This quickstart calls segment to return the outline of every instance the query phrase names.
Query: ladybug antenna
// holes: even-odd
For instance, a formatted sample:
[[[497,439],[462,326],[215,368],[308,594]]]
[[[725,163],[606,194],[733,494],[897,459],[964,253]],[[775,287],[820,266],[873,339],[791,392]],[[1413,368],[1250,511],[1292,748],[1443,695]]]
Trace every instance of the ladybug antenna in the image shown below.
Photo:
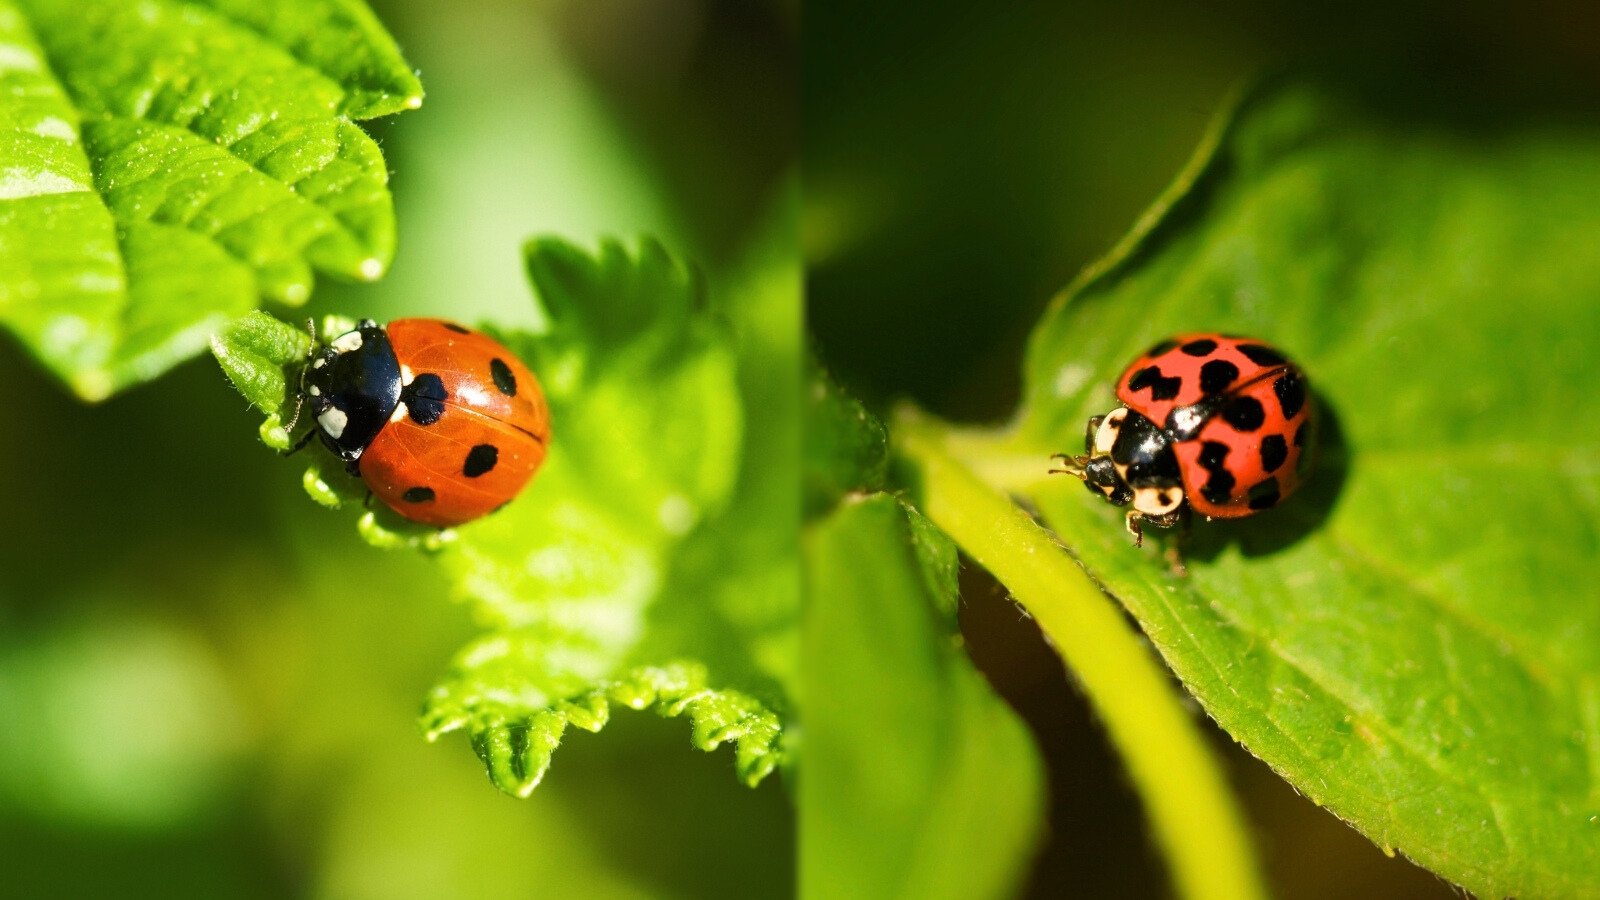
[[[1048,470],[1048,474],[1069,474],[1083,481],[1086,477],[1087,457],[1074,457],[1059,453],[1052,456],[1052,460],[1060,463],[1059,467]]]
[[[299,375],[299,389],[297,390],[294,410],[289,421],[285,426],[286,431],[292,432],[298,423],[305,401],[305,383],[306,367],[302,366]],[[307,317],[305,324],[312,341],[312,345],[307,354],[307,360],[316,353],[318,337],[313,318]]]

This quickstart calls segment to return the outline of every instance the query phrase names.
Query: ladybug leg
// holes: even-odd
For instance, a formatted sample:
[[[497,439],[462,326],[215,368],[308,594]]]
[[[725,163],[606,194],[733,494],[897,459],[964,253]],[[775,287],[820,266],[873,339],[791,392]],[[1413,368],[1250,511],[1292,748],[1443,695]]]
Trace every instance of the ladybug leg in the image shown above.
[[[1177,529],[1172,540],[1166,548],[1164,553],[1170,572],[1179,577],[1186,577],[1188,573],[1183,558],[1183,550],[1192,534],[1193,517],[1189,505],[1185,504],[1174,513],[1178,520],[1175,524]]]
[[[1092,453],[1095,446],[1095,437],[1098,430],[1105,417],[1104,414],[1090,417],[1087,424],[1085,436],[1085,449],[1087,453]]]
[[[317,429],[313,427],[300,437],[292,447],[281,454],[284,456],[291,456],[297,453],[303,449],[317,433]]]
[[[1131,509],[1126,513],[1125,523],[1127,530],[1134,538],[1134,544],[1136,548],[1142,547],[1143,534],[1140,522],[1148,520],[1147,516],[1143,513]]]

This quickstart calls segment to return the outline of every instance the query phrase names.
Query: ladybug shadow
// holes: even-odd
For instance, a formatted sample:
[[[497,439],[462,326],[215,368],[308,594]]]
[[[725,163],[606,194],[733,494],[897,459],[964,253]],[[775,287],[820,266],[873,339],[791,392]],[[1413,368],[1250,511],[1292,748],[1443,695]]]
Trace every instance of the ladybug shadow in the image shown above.
[[[1184,558],[1211,562],[1229,546],[1236,546],[1245,557],[1256,557],[1274,554],[1294,545],[1320,529],[1329,517],[1343,490],[1349,467],[1349,456],[1344,432],[1337,412],[1320,393],[1312,389],[1318,415],[1312,447],[1315,453],[1310,470],[1302,486],[1279,507],[1248,518],[1196,522],[1188,535],[1173,538]]]

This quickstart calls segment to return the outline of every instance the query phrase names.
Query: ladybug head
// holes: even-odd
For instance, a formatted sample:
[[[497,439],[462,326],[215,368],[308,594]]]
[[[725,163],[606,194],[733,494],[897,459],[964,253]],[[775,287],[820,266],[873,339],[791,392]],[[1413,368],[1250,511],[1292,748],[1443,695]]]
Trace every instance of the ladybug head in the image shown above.
[[[341,335],[326,345],[314,347],[302,372],[300,402],[309,408],[316,420],[316,429],[329,449],[348,463],[355,463],[393,413],[400,400],[401,374],[395,353],[384,329],[372,320],[363,320],[355,330]]]
[[[1125,505],[1132,500],[1132,490],[1118,471],[1109,454],[1087,457],[1083,465],[1082,476],[1087,489],[1103,494],[1108,501],[1117,506]]]
[[[1057,456],[1065,465],[1052,471],[1074,475],[1082,480],[1088,489],[1099,494],[1115,506],[1132,505],[1138,513],[1149,516],[1165,516],[1175,514],[1184,501],[1184,492],[1170,436],[1147,418],[1125,407],[1119,407],[1105,415],[1091,418],[1085,436],[1085,455],[1075,457]]]

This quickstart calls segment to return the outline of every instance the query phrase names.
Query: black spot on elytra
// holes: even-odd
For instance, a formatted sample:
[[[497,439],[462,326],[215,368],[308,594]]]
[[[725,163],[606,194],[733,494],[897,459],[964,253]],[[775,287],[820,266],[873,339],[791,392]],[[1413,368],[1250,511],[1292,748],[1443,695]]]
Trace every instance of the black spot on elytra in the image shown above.
[[[1288,452],[1288,445],[1282,434],[1275,434],[1264,437],[1259,448],[1260,456],[1264,469],[1269,474],[1276,471],[1286,460]]]
[[[402,400],[407,406],[409,417],[419,425],[428,426],[438,421],[444,413],[447,394],[442,379],[435,373],[423,373],[415,377],[411,383],[402,390]]]
[[[1181,349],[1184,354],[1196,357],[1203,357],[1215,351],[1218,345],[1216,341],[1208,338],[1203,338],[1182,345]]]
[[[463,474],[469,477],[478,477],[492,470],[498,462],[498,449],[492,444],[480,444],[473,447],[468,453],[463,468]]]
[[[1236,349],[1242,354],[1256,364],[1264,366],[1274,366],[1286,364],[1287,360],[1283,355],[1268,347],[1258,344],[1239,344]]]
[[[1261,427],[1265,418],[1265,411],[1261,403],[1253,397],[1245,396],[1236,396],[1228,399],[1221,412],[1222,419],[1239,432],[1252,432]]]
[[[1202,392],[1208,395],[1220,393],[1230,386],[1240,375],[1240,371],[1236,365],[1226,360],[1218,359],[1206,362],[1201,368],[1200,381]],[[1185,352],[1189,349],[1186,345]]]
[[[1164,340],[1149,348],[1144,355],[1147,357],[1158,357],[1168,352],[1178,345],[1175,340]]]
[[[1291,369],[1274,381],[1273,388],[1285,418],[1293,418],[1304,406],[1307,399],[1305,381],[1298,371]]]
[[[490,364],[491,376],[497,388],[506,396],[515,396],[517,392],[517,385],[515,377],[508,365],[502,360],[498,358],[493,358]]]
[[[451,331],[461,334],[471,334],[470,330],[458,324],[451,322],[444,322],[443,327]]]
[[[1251,487],[1248,493],[1248,505],[1251,509],[1258,510],[1268,509],[1276,505],[1280,498],[1280,489],[1276,478],[1270,477],[1265,480]]]
[[[1149,389],[1152,400],[1159,401],[1170,400],[1176,397],[1181,387],[1182,381],[1179,377],[1164,377],[1157,366],[1148,366],[1133,374],[1128,383],[1129,390],[1134,392]]]
[[[1226,465],[1226,459],[1229,453],[1229,447],[1224,443],[1213,441],[1206,441],[1202,445],[1198,460],[1201,466],[1210,473],[1207,481],[1201,488],[1201,494],[1209,502],[1220,505],[1227,503],[1231,496],[1236,481]]]
[[[424,486],[418,486],[407,489],[402,496],[403,500],[409,503],[421,503],[433,501],[436,495],[432,489]]]

